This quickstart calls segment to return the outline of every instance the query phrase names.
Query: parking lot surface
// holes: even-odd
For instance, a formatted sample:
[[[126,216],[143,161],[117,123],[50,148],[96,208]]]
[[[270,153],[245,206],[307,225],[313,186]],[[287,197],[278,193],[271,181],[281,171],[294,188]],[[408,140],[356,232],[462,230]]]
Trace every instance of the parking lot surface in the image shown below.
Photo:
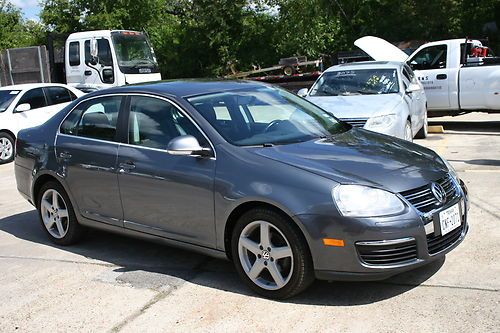
[[[358,283],[316,281],[311,288],[297,297],[279,302],[260,298],[251,293],[240,281],[231,263],[168,247],[93,230],[77,246],[61,247],[50,243],[38,221],[36,211],[17,193],[12,164],[0,166],[0,331],[99,332],[135,332],[139,331],[190,332],[324,332],[329,331],[378,332],[500,332],[500,116],[478,114],[454,118],[431,119],[432,124],[445,125],[445,134],[430,134],[428,139],[415,142],[436,150],[452,163],[469,188],[471,204],[469,215],[470,231],[464,242],[442,260],[425,267],[380,282]]]

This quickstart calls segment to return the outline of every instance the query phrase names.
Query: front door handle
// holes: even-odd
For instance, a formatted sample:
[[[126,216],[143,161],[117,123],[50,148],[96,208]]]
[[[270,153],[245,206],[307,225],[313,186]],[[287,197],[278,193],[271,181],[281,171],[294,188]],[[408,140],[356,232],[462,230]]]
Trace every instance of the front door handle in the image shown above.
[[[447,75],[445,74],[438,74],[436,77],[437,80],[443,80],[447,79]]]
[[[71,158],[73,156],[67,152],[61,152],[59,155],[59,157],[65,160],[67,160]]]
[[[92,73],[91,70],[85,70],[84,73],[85,76],[89,76],[93,74]]]
[[[133,162],[129,161],[128,162],[122,163],[119,164],[119,173],[123,173],[128,172],[134,169],[135,168],[135,164]]]

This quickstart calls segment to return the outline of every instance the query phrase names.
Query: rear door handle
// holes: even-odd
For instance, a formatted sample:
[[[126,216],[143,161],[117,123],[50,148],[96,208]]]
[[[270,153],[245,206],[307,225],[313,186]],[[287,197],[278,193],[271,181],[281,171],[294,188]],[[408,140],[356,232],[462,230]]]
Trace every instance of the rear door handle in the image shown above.
[[[71,158],[73,156],[67,152],[61,152],[59,155],[59,157],[65,160],[67,160]]]
[[[119,165],[119,173],[124,173],[132,170],[135,169],[136,166],[135,165],[132,161],[127,161],[129,162],[121,163]]]
[[[443,80],[447,79],[447,75],[445,74],[438,74],[436,77],[437,80]]]

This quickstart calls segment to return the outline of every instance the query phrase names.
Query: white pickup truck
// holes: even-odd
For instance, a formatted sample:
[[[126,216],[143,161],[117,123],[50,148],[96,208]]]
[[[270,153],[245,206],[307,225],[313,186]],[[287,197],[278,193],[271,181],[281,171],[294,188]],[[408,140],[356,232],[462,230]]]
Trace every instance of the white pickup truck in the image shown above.
[[[382,39],[371,36],[366,36],[356,40],[354,44],[376,60],[395,61],[405,62],[414,70],[416,75],[424,87],[427,98],[429,116],[454,115],[475,111],[488,112],[500,112],[500,59],[489,56],[489,50],[477,40],[461,39],[444,40],[424,44],[409,56],[392,44]]]

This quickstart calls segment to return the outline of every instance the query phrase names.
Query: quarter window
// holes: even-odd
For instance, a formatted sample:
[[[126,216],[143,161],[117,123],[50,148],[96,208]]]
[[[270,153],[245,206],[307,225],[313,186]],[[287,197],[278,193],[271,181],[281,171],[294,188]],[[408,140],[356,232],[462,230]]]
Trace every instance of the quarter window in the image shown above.
[[[191,120],[170,103],[166,101],[151,97],[133,96],[131,99],[131,103],[129,121],[129,143],[135,145],[160,149],[166,149],[168,144],[173,138],[184,135],[191,135],[196,137],[202,147],[208,147],[208,143],[203,134],[199,131]]]
[[[47,103],[45,95],[42,88],[38,88],[30,90],[23,95],[19,101],[16,107],[22,104],[26,104],[26,103],[30,104],[31,109],[35,109],[45,107],[47,106]]]
[[[418,52],[409,62],[409,64],[413,70],[420,70],[439,69],[446,68],[447,50],[447,45],[437,45],[425,48]]]
[[[80,43],[78,42],[70,42],[69,45],[69,62],[70,66],[79,66],[80,64]]]
[[[73,98],[74,94],[71,93],[68,89],[61,87],[48,87],[50,88],[46,88],[46,92],[50,101],[51,106],[52,105],[71,102],[71,101],[76,98]]]
[[[60,130],[64,134],[73,135],[83,137],[112,141],[116,141],[117,120],[122,100],[122,96],[112,96],[99,98],[88,101],[81,104],[69,115],[63,123]]]

